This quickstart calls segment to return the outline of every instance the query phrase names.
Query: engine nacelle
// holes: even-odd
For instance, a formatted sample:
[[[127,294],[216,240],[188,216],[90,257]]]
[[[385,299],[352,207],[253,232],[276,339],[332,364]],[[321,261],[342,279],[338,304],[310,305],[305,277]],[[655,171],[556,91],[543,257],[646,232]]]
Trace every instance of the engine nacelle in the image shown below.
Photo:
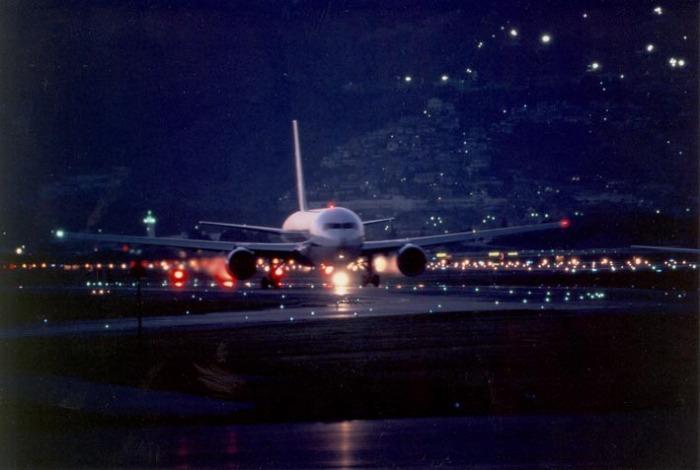
[[[399,250],[397,258],[397,265],[402,274],[410,277],[419,275],[423,273],[425,269],[427,261],[426,255],[422,248],[412,244],[406,244]]]
[[[242,280],[248,279],[254,276],[256,272],[256,259],[253,252],[245,248],[237,248],[229,254],[227,266],[229,272],[235,279]]]

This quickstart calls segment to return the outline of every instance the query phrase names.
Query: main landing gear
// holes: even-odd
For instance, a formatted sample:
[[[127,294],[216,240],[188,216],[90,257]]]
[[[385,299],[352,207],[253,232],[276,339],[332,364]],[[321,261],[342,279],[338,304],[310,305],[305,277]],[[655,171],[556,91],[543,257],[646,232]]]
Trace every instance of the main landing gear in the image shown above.
[[[380,278],[378,274],[369,274],[364,277],[363,281],[363,285],[366,285],[371,284],[376,287],[378,287],[380,283]]]
[[[366,271],[363,277],[363,286],[370,284],[376,287],[378,287],[380,283],[380,278],[378,274],[374,273],[373,268],[373,261],[371,257],[369,257],[367,265]]]
[[[281,287],[281,283],[284,273],[284,269],[282,265],[277,265],[272,267],[268,273],[261,279],[261,289],[275,288],[276,289]]]

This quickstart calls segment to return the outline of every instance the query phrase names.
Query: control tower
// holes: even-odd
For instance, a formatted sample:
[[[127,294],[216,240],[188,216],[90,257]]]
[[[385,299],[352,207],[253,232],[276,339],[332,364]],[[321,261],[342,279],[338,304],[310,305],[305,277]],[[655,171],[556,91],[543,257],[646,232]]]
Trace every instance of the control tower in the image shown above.
[[[155,237],[155,231],[156,219],[153,214],[151,210],[148,210],[146,217],[143,220],[143,222],[146,226],[147,237]]]

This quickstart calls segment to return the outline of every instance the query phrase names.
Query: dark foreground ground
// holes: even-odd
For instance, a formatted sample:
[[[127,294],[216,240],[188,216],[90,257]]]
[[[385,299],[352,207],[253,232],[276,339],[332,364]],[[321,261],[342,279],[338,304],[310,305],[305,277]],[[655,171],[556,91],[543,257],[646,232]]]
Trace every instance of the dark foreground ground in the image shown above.
[[[251,467],[479,466],[483,468],[572,467],[697,467],[697,312],[690,305],[686,311],[650,306],[645,310],[588,309],[467,312],[324,320],[305,323],[273,324],[200,331],[164,330],[143,335],[37,337],[2,341],[3,370],[14,370],[14,379],[2,383],[3,434],[13,437],[4,451],[9,466],[128,466],[175,465]]]

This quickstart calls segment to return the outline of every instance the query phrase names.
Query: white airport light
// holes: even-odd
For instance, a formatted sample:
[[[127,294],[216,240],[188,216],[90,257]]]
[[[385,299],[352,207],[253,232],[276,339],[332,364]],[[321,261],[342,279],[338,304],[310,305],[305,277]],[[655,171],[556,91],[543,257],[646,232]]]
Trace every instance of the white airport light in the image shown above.
[[[653,12],[658,15],[662,15],[663,13],[664,12],[662,7],[660,6],[658,6],[653,9]]]
[[[404,78],[404,80],[406,83],[410,83],[412,81],[412,77],[410,75],[406,75]]]
[[[449,80],[449,76],[445,74],[444,73],[441,77],[441,81],[445,82]]]
[[[551,41],[551,36],[548,34],[542,34],[541,38],[540,39],[543,44],[549,44]]]
[[[517,37],[518,35],[518,30],[514,28],[512,28],[509,32],[510,36],[513,37]]]
[[[601,66],[598,62],[595,61],[590,64],[589,63],[588,69],[591,71],[595,71],[599,70]]]
[[[646,52],[651,53],[655,50],[655,45],[651,43],[650,43],[646,45]]]
[[[59,229],[55,231],[55,236],[58,238],[64,238],[65,234],[64,230],[60,229]]]

